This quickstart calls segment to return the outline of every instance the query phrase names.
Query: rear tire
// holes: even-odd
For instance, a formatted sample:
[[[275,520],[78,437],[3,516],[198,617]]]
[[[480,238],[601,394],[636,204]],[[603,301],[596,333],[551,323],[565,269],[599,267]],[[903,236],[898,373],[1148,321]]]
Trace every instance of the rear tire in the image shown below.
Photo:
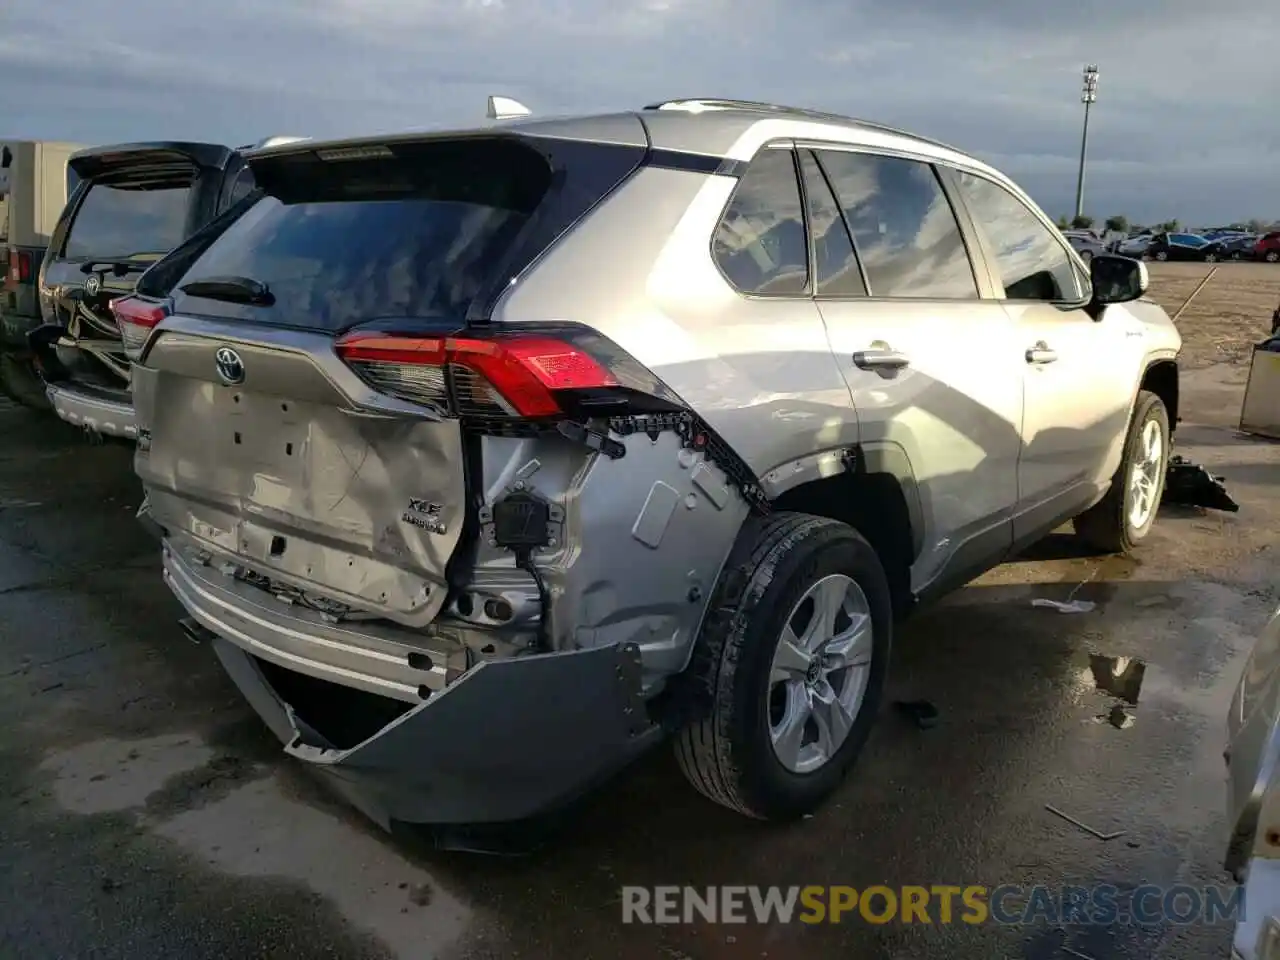
[[[1264,255],[1265,262],[1272,263],[1280,262],[1280,251],[1272,250],[1268,250]]]
[[[1149,391],[1140,391],[1125,441],[1124,454],[1107,493],[1099,503],[1074,519],[1076,535],[1096,549],[1111,553],[1129,553],[1149,535],[1158,512],[1167,473],[1170,451],[1170,432],[1168,414],[1161,397]],[[1152,438],[1158,442],[1158,449],[1152,458]]]
[[[805,514],[780,513],[748,523],[733,550],[712,600],[688,670],[695,713],[675,738],[675,754],[684,775],[705,797],[747,816],[764,820],[792,820],[814,811],[839,785],[866,742],[877,715],[887,675],[892,629],[891,595],[883,566],[871,545],[849,525]],[[806,665],[793,659],[797,646],[802,654],[825,597],[837,598],[826,608],[837,611],[826,621],[833,643],[811,645],[817,652]],[[831,671],[832,652],[842,645],[849,663],[862,663]],[[805,627],[806,605],[811,605],[814,621]]]

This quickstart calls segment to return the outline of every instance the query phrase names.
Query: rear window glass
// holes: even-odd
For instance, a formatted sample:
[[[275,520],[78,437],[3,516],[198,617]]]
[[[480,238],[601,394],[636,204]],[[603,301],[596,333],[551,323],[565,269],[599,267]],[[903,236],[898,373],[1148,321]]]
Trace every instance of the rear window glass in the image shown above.
[[[487,285],[518,232],[539,204],[550,182],[550,168],[540,154],[515,142],[490,140],[398,147],[396,156],[321,161],[309,153],[290,160],[276,159],[257,177],[266,193],[209,245],[176,285],[207,277],[245,277],[267,285],[275,299],[270,307],[251,306],[180,294],[182,311],[338,332],[370,318],[461,317]]]
[[[93,183],[89,189],[74,216],[63,252],[66,259],[120,258],[149,254],[165,254],[184,239],[192,186],[168,184],[156,187],[118,186],[107,183]]]

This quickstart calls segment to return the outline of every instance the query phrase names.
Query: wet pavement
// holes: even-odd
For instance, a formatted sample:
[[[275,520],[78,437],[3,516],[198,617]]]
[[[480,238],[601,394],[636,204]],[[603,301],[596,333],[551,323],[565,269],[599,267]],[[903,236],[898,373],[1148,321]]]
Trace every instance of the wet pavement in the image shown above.
[[[178,607],[159,581],[157,548],[132,517],[139,498],[125,445],[89,445],[74,431],[14,409],[0,409],[0,891],[0,954],[6,957],[185,958],[437,957],[802,958],[1177,958],[1226,957],[1230,931],[1223,925],[1098,926],[886,923],[637,926],[621,924],[621,885],[957,885],[1226,884],[1222,734],[1225,711],[1247,647],[1280,596],[1273,585],[1280,530],[1280,446],[1234,435],[1240,392],[1217,367],[1188,376],[1178,450],[1226,476],[1239,515],[1167,509],[1139,560],[1083,556],[1068,537],[1056,536],[926,612],[900,630],[884,717],[850,779],[831,804],[813,818],[781,828],[750,823],[706,802],[685,785],[668,753],[661,749],[593,798],[562,836],[531,858],[503,859],[431,852],[415,838],[389,839],[332,798],[288,760],[220,671],[211,652],[183,638]],[[1031,606],[1036,598],[1082,602],[1079,614]],[[893,702],[926,701],[938,710],[934,724]]]

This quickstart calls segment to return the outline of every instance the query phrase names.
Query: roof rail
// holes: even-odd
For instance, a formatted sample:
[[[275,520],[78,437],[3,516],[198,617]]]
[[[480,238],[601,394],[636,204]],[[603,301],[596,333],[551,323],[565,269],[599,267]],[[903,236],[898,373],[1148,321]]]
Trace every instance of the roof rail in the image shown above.
[[[311,139],[307,137],[295,136],[287,135],[276,135],[261,139],[253,143],[240,146],[236,149],[243,151],[258,150],[292,143],[305,141]]]
[[[804,108],[754,101],[718,98],[682,98],[644,106],[643,110],[683,110],[693,112],[704,110],[736,110],[789,115],[809,119],[843,123],[851,123],[867,129],[915,140],[940,148],[954,151],[956,148],[946,143],[891,126],[835,113]]]

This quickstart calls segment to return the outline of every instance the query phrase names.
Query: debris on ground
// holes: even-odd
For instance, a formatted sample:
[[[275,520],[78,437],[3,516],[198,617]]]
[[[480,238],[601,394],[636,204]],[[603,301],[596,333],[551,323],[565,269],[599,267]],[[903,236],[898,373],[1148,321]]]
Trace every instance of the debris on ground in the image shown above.
[[[1077,600],[1058,601],[1045,598],[1034,598],[1031,602],[1031,606],[1055,609],[1061,613],[1069,614],[1090,612],[1096,607],[1095,603],[1091,601]]]
[[[920,729],[929,729],[937,725],[939,717],[939,712],[936,706],[927,700],[918,700],[914,701],[898,701],[893,705]]]
[[[1098,839],[1104,841],[1115,839],[1123,835],[1123,830],[1111,833],[1103,833],[1047,803],[1045,809]]]
[[[1238,513],[1239,507],[1226,491],[1223,478],[1210,475],[1203,466],[1192,462],[1181,456],[1174,455],[1169,463],[1162,502],[1187,506],[1195,506]]]

